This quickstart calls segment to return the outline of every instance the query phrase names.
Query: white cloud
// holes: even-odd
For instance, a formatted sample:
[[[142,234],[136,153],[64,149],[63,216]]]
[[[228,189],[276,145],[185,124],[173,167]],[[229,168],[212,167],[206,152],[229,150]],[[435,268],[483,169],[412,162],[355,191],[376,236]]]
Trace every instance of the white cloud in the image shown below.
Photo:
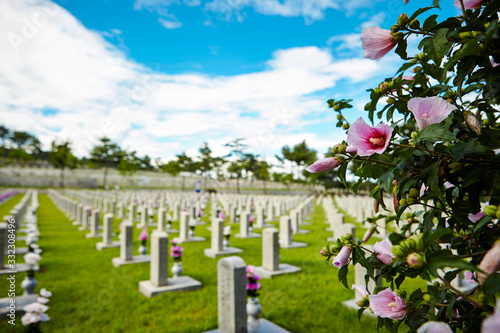
[[[158,21],[161,25],[167,29],[176,29],[181,27],[182,25],[182,23],[178,21],[172,20],[168,20],[161,18],[159,18]]]
[[[15,49],[7,39],[0,39],[0,111],[0,122],[13,129],[28,131],[38,136],[47,149],[51,140],[71,138],[78,155],[86,155],[98,138],[105,135],[126,148],[154,157],[166,157],[184,151],[195,151],[206,139],[218,146],[213,148],[218,151],[222,144],[238,137],[246,138],[255,153],[272,157],[284,144],[293,145],[306,139],[309,145],[322,153],[329,146],[342,139],[343,134],[335,129],[332,121],[332,131],[326,134],[304,131],[305,127],[322,121],[331,115],[327,108],[323,91],[333,89],[339,82],[352,84],[373,78],[390,62],[376,62],[364,59],[335,60],[329,50],[313,46],[276,50],[262,71],[230,76],[213,76],[197,73],[171,75],[152,71],[126,57],[123,52],[107,42],[101,34],[87,29],[63,8],[49,3],[11,0],[0,2],[0,31],[20,36],[23,42]],[[49,8],[53,14],[45,24],[37,24],[37,18]],[[23,35],[29,22],[37,29],[29,36]],[[44,115],[44,110],[57,110],[49,115]]]

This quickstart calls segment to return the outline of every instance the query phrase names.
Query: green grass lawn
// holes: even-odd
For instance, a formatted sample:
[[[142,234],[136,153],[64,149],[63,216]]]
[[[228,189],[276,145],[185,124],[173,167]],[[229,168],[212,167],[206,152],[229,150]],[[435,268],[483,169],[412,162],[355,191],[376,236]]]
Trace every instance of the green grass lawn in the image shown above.
[[[148,299],[138,292],[138,281],[149,279],[149,264],[126,265],[116,268],[111,265],[111,258],[119,256],[119,248],[97,251],[94,244],[101,239],[87,239],[56,207],[47,195],[39,195],[38,221],[41,234],[39,244],[42,249],[41,271],[36,276],[38,283],[36,292],[43,288],[53,292],[48,313],[52,320],[41,325],[45,332],[198,332],[217,328],[217,291],[216,270],[217,260],[203,256],[203,249],[210,247],[210,232],[205,229],[208,225],[196,227],[195,235],[208,238],[205,242],[184,244],[183,275],[188,275],[202,282],[203,286],[201,290],[183,293],[167,293]],[[338,269],[325,264],[324,258],[317,254],[332,234],[325,231],[323,210],[317,205],[312,216],[313,225],[304,227],[314,232],[295,236],[295,241],[309,243],[308,248],[280,249],[281,262],[299,266],[303,271],[299,274],[279,276],[271,280],[263,280],[260,301],[262,308],[261,317],[270,320],[292,332],[374,332],[376,320],[364,316],[358,323],[357,312],[343,307],[341,302],[354,297],[354,293],[342,286],[337,279]],[[231,236],[231,246],[245,250],[240,255],[247,264],[261,265],[261,239],[239,239]],[[15,328],[4,321],[0,323],[0,332],[18,332],[23,330],[19,317]],[[1,276],[0,281],[0,297],[6,297],[7,284],[6,277]],[[7,205],[15,205],[21,194],[0,206],[0,214],[8,209]],[[139,229],[134,228],[134,251],[137,256]],[[18,295],[22,292],[20,284],[24,276],[21,272],[16,281]],[[234,224],[232,228],[233,235],[239,232],[239,225]],[[118,233],[118,219],[113,226]],[[349,285],[354,280],[350,272]],[[174,228],[178,229],[178,223],[174,223]]]

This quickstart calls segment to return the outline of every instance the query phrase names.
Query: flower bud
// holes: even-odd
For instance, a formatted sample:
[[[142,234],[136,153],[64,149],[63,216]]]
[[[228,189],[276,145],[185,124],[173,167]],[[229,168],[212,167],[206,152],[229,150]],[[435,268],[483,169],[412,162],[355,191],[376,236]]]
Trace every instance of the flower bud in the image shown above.
[[[328,248],[327,247],[323,247],[319,252],[320,255],[327,257],[331,255],[331,254]]]
[[[396,194],[393,194],[393,202],[394,208],[396,211],[399,207],[399,202],[397,198]]]
[[[451,163],[447,166],[450,168],[450,172],[453,173],[459,171],[461,168],[461,163],[459,162],[455,162]]]
[[[342,128],[345,130],[348,130],[349,129],[349,125],[347,124],[343,124]]]
[[[338,115],[337,116],[338,121],[339,120],[343,120],[343,116],[340,114]]]
[[[418,132],[412,131],[410,137],[411,135],[411,139],[416,140],[418,137]]]
[[[348,233],[345,235],[345,239],[347,242],[351,242],[353,238],[352,234]]]
[[[395,33],[391,33],[393,36],[390,41],[393,43],[398,43],[403,40],[404,36],[405,35],[401,32],[397,32]]]
[[[405,254],[400,245],[395,245],[391,248],[391,252],[398,257],[404,257]]]
[[[427,302],[430,302],[431,300],[431,296],[428,294],[424,294],[423,296],[423,300]]]
[[[417,253],[412,253],[407,256],[407,262],[410,267],[415,268],[421,268],[425,263],[425,258],[421,255]]]
[[[488,216],[492,217],[496,217],[496,213],[498,208],[496,205],[488,205],[484,207],[484,213]]]
[[[415,188],[410,188],[409,192],[409,196],[413,198],[414,198],[418,197],[419,193],[419,192],[420,191]]]
[[[370,298],[366,297],[362,299],[356,303],[359,307],[364,308],[369,307],[370,304],[369,299]]]
[[[366,243],[371,237],[372,236],[376,229],[377,228],[373,227],[369,229],[365,232],[365,233],[363,237],[363,243]]]
[[[395,33],[399,31],[400,29],[400,27],[396,24],[397,25],[392,25],[390,28],[391,32],[394,32]]]
[[[340,110],[340,106],[337,104],[336,103],[333,107],[333,108],[335,111],[339,111]]]
[[[468,113],[466,117],[466,122],[471,129],[478,135],[482,134],[481,133],[481,126],[477,118],[471,113]]]
[[[413,29],[418,29],[420,28],[420,24],[419,20],[415,19],[414,19],[409,23],[409,27]]]
[[[400,27],[404,27],[409,23],[409,19],[406,13],[402,13],[399,17],[397,23]]]
[[[387,100],[387,104],[391,105],[396,103],[396,99],[392,97],[389,97]]]
[[[500,207],[499,207],[496,212],[496,218],[499,219],[500,219]]]
[[[413,197],[410,197],[406,199],[406,205],[412,205],[417,203],[418,201],[417,199]]]

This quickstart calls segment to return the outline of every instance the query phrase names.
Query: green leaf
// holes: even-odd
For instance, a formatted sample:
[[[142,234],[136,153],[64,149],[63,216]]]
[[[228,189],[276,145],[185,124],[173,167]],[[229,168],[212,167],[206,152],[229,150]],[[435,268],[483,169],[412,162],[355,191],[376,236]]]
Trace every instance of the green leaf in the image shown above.
[[[426,256],[427,266],[426,264],[426,269],[431,275],[435,276],[439,276],[437,269],[443,269],[447,267],[452,268],[460,268],[469,270],[474,271],[475,266],[457,256],[454,256],[450,254],[449,250],[440,250],[433,252],[428,252]]]
[[[435,8],[439,8],[440,7],[436,5],[436,1],[435,0],[433,6],[425,7],[421,8],[414,12],[412,16],[410,17],[409,21],[410,21],[416,18],[421,14],[427,11]]]
[[[496,273],[488,276],[488,277],[484,283],[483,288],[484,292],[491,295],[494,295],[500,292],[500,273]]]
[[[479,143],[477,138],[465,143],[458,143],[452,146],[451,150],[452,150],[453,159],[458,161],[467,155],[477,153],[483,153],[489,151],[489,149],[483,146]]]
[[[453,134],[448,130],[450,123],[451,125],[452,117],[449,116],[446,120],[440,123],[428,125],[420,132],[417,138],[416,142],[428,141],[435,142],[452,142],[455,138]]]
[[[457,50],[451,58],[449,58],[448,62],[444,65],[444,69],[447,71],[459,60],[467,56],[475,55],[480,53],[483,51],[482,50],[478,42],[474,39],[472,39],[461,47],[459,50]]]
[[[444,28],[436,31],[435,35],[432,39],[433,44],[434,48],[434,59],[433,57],[434,62],[437,66],[441,66],[442,60],[444,56],[449,50],[453,44],[452,42],[448,41],[447,37],[448,29]]]
[[[404,39],[399,42],[395,51],[395,53],[399,55],[402,59],[406,60],[408,59],[407,52],[407,43],[406,39]]]
[[[342,282],[342,283],[346,288],[350,290],[347,283],[348,265],[346,264],[339,269],[338,276],[339,281]]]
[[[381,204],[384,209],[386,209],[386,207],[383,198],[384,198],[383,191],[380,186],[376,186],[375,188],[370,191],[369,196],[375,199],[376,200]]]
[[[430,246],[437,240],[448,234],[452,233],[452,229],[442,228],[438,228],[435,230],[430,230],[425,232],[422,238],[424,242],[425,247],[429,247]]]

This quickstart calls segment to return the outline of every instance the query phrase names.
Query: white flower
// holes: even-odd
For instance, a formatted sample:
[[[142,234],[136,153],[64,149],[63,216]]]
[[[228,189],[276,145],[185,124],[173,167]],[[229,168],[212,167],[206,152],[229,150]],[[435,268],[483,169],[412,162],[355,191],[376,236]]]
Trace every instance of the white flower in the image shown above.
[[[36,314],[31,312],[27,312],[29,313],[24,314],[21,319],[22,320],[22,324],[26,326],[31,324],[33,323],[37,323],[39,320],[39,315]]]
[[[226,236],[231,234],[231,227],[229,226],[225,226],[223,229],[223,234],[226,235]]]
[[[49,307],[37,302],[35,302],[25,306],[23,309],[24,311],[29,312],[42,313],[46,311]]]
[[[38,297],[37,300],[37,302],[41,304],[45,304],[48,303],[49,299],[44,297]]]
[[[35,265],[41,260],[41,256],[39,254],[31,252],[30,252],[24,255],[24,257],[25,262],[29,265]]]
[[[40,296],[45,297],[47,298],[52,296],[52,294],[49,290],[48,292],[45,288],[42,288],[40,291]]]

